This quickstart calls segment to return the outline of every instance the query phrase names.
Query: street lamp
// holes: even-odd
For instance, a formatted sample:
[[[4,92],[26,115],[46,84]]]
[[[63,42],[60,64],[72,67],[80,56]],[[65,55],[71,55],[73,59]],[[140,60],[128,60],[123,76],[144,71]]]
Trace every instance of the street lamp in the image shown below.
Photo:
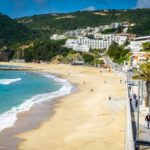
[[[141,82],[141,105],[143,105],[143,96],[144,98],[143,91],[144,91],[143,88],[143,79]]]

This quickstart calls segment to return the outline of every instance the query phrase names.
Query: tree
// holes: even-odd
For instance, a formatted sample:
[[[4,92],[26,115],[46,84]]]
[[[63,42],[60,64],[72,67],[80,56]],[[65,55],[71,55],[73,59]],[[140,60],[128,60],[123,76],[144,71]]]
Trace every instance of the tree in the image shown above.
[[[150,42],[145,42],[147,43],[143,43],[143,51],[150,52]]]
[[[90,62],[94,61],[94,56],[92,54],[88,53],[83,53],[83,56],[82,56],[84,60],[86,63],[90,63]]]
[[[146,90],[147,88],[146,92],[147,90],[146,106],[149,106],[149,113],[150,111],[150,62],[146,62],[141,64],[140,63],[139,70],[137,73],[137,75],[133,76],[133,79],[140,79],[146,82]]]
[[[124,46],[120,46],[116,43],[115,42],[113,43],[112,44],[109,48],[107,52],[107,56],[108,54],[109,56],[112,60],[113,61],[120,64],[121,63],[122,63],[128,58],[126,57],[129,52],[129,50],[128,49],[124,49]]]

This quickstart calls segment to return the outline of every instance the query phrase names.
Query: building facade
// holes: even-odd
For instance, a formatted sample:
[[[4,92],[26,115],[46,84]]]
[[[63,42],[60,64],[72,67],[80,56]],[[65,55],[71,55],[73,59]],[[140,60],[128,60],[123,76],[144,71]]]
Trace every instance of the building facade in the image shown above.
[[[130,43],[127,47],[129,49],[133,52],[138,52],[143,49],[143,43],[150,42],[150,36],[143,36],[145,37],[140,37],[136,38],[132,41]]]

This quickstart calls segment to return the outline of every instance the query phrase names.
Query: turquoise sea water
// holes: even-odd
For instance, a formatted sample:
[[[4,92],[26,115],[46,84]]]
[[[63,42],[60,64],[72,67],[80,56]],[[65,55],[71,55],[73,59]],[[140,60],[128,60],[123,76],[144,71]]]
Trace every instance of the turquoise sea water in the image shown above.
[[[52,75],[46,74],[40,73],[42,74],[20,71],[0,71],[0,131],[7,127],[14,125],[14,124],[17,119],[17,113],[29,110],[34,104],[39,103],[46,100],[50,100],[50,99],[70,93],[72,88],[71,84],[67,81],[63,79],[60,79]],[[4,66],[0,66],[1,67],[6,67]]]

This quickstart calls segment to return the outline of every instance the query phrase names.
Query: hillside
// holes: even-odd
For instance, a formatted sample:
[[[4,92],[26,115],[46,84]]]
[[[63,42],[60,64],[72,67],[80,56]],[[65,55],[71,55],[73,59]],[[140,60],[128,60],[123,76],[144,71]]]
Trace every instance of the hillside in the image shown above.
[[[29,61],[34,60],[39,61],[39,59],[46,61],[51,60],[54,56],[58,59],[57,55],[61,55],[61,53],[64,53],[65,57],[71,58],[63,51],[68,51],[65,49],[60,47],[58,43],[53,43],[49,40],[48,40],[52,33],[62,33],[66,31],[75,29],[80,28],[93,27],[102,25],[109,24],[113,22],[118,22],[127,21],[131,23],[135,23],[137,25],[129,29],[129,33],[135,33],[139,36],[144,35],[150,35],[150,9],[139,9],[137,10],[124,10],[94,11],[90,12],[86,11],[69,13],[65,14],[52,14],[36,15],[29,17],[19,18],[14,20],[5,15],[0,14],[0,50],[3,50],[5,56],[5,50],[8,54],[8,49],[13,51],[14,56],[11,57],[18,58],[25,58]],[[45,41],[49,41],[51,43],[45,43]],[[4,46],[8,46],[7,50]]]
[[[150,35],[150,9],[139,9],[135,10],[124,10],[94,11],[91,12],[87,11],[77,12],[62,14],[50,14],[36,15],[29,17],[19,18],[15,20],[12,19],[5,15],[1,14],[0,15],[0,48],[4,46],[4,45],[8,46],[12,46],[13,44],[22,43],[36,39],[44,40],[49,38],[51,34],[56,33],[60,33],[64,32],[68,30],[71,30],[79,28],[85,28],[89,26],[93,27],[106,24],[111,24],[109,23],[115,22],[128,21],[132,23],[136,23],[136,26],[129,29],[129,32],[134,33],[135,33],[140,36],[143,35]]]
[[[0,15],[0,48],[4,46],[5,45],[7,46],[15,44],[13,43],[17,44],[15,43],[20,43],[30,40],[36,36],[34,35],[38,35],[37,34],[36,32],[31,30],[32,29],[29,29],[25,26],[12,19],[5,15],[1,14]]]
[[[137,25],[137,26],[130,29],[130,32],[135,33],[139,35],[145,35],[150,34],[150,9],[139,9],[135,10],[122,10],[96,11],[89,12],[89,11],[76,12],[64,14],[51,14],[39,15],[35,15],[30,17],[26,17],[17,19],[17,21],[22,23],[26,26],[32,29],[40,30],[49,32],[50,34],[56,32],[62,32],[67,30],[71,30],[79,28],[84,28],[90,26],[92,27],[102,25],[109,24],[113,22],[129,21],[129,22],[138,24]]]

